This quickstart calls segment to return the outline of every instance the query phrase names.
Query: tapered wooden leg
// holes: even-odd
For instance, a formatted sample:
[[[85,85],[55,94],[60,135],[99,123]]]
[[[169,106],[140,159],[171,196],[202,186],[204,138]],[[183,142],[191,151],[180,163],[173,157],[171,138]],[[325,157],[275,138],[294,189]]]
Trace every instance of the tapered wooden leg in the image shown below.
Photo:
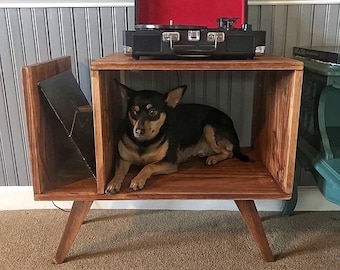
[[[57,264],[62,263],[65,259],[78,233],[82,224],[88,213],[93,202],[94,201],[74,201],[66,226],[64,231],[55,257],[53,261]]]
[[[257,211],[255,204],[253,200],[244,201],[238,200],[234,200],[246,224],[256,243],[265,261],[269,262],[273,262],[274,258],[271,250],[269,246],[268,241],[263,228],[262,222]]]

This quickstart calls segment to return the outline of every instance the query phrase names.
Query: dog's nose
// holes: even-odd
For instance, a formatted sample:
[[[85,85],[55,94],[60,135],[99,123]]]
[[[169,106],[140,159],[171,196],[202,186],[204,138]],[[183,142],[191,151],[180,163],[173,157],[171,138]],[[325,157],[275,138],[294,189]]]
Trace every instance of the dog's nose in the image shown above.
[[[138,127],[135,131],[135,134],[139,136],[142,135],[146,134],[145,133],[145,129],[139,128]]]

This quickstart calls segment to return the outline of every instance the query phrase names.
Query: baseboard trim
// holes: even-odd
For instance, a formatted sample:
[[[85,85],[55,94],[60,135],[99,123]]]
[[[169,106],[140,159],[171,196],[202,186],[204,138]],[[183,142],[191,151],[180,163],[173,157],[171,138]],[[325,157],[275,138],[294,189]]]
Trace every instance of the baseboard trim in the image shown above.
[[[232,200],[148,200],[132,200],[130,201],[95,201],[92,206],[92,209],[135,209],[174,210],[222,210],[235,211],[238,209]],[[56,206],[50,201],[34,201],[33,196],[33,189],[31,186],[11,187],[0,187],[0,210],[21,210],[44,209],[56,209]],[[340,211],[340,206],[339,206],[328,201],[323,197],[317,187],[299,187],[298,192],[298,200],[295,211]],[[282,211],[284,202],[276,200],[257,200],[255,201],[258,211]],[[63,209],[70,209],[72,205],[72,201],[59,201],[55,204]]]

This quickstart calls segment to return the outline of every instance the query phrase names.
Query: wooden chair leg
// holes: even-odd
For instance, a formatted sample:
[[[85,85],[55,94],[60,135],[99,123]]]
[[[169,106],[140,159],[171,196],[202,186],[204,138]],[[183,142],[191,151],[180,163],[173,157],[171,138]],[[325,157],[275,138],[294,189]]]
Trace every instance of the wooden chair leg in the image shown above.
[[[253,200],[248,200],[244,201],[240,200],[234,200],[246,224],[256,243],[265,261],[269,262],[273,262],[274,258],[271,250],[269,246],[268,241],[263,228],[262,222],[260,218],[254,202]]]
[[[94,201],[74,201],[73,205],[65,228],[55,257],[53,261],[56,264],[62,263],[65,259],[78,233],[82,224],[88,213],[93,202]]]

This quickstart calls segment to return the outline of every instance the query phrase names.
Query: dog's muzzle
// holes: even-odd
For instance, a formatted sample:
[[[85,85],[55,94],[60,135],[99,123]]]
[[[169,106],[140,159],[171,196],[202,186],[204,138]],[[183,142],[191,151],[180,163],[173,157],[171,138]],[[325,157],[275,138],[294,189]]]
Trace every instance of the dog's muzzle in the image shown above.
[[[145,121],[138,120],[135,125],[133,129],[133,133],[134,137],[139,139],[143,138],[146,134],[146,129],[144,127]]]

